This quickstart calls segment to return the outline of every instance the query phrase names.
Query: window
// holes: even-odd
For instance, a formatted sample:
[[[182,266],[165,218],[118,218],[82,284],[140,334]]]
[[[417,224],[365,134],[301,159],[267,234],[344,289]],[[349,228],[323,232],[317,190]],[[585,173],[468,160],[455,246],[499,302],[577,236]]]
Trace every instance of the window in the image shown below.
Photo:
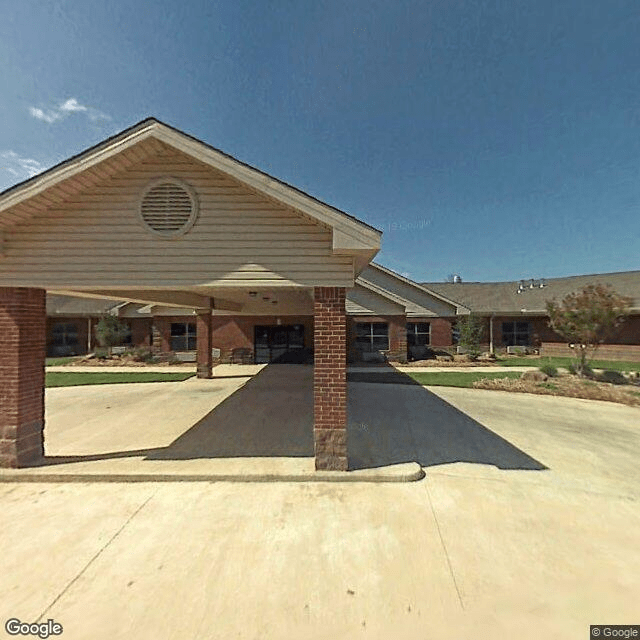
[[[170,347],[172,351],[191,351],[196,350],[196,323],[171,323],[171,332]]]
[[[366,352],[372,352],[384,350],[389,350],[388,326],[387,323],[374,323],[356,323],[356,344],[361,351]]]
[[[78,329],[76,323],[66,323],[56,322],[52,328],[52,335],[51,344],[55,347],[78,347]]]
[[[530,323],[526,322],[509,321],[509,322],[502,322],[502,341],[505,346],[530,346]]]
[[[428,346],[430,343],[430,323],[422,322],[410,322],[406,324],[407,350],[407,355],[410,360],[417,360],[425,358],[429,350]]]
[[[451,326],[451,343],[452,345],[456,345],[459,343],[460,335],[459,327],[458,326],[457,321],[452,321]]]
[[[414,346],[419,347],[430,345],[430,323],[420,322],[411,322],[406,324],[407,336],[407,344],[410,348]]]
[[[76,323],[66,322],[55,322],[52,326],[47,350],[47,354],[53,357],[74,355],[80,352],[79,338],[78,333],[78,327]]]
[[[132,343],[132,335],[131,324],[127,322],[126,324],[125,322],[126,327],[126,331],[121,340],[121,345],[131,345]]]

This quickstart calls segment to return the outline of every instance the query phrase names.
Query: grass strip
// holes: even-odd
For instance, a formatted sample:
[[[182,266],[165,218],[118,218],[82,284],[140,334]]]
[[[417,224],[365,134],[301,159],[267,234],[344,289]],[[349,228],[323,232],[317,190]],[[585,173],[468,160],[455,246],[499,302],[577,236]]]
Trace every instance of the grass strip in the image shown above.
[[[549,363],[557,368],[567,368],[570,364],[575,363],[575,360],[569,357],[551,357],[531,358],[525,357],[512,356],[498,358],[495,362],[501,366],[526,366],[539,367]],[[589,362],[589,366],[593,369],[600,369],[622,371],[640,371],[640,362],[601,360],[596,359]]]
[[[45,386],[49,388],[75,386],[105,384],[144,383],[159,382],[175,382],[187,380],[196,374],[191,372],[169,373],[141,372],[127,372],[123,373],[115,372],[103,372],[97,373],[87,372],[47,372]]]
[[[447,371],[445,372],[404,372],[421,385],[430,386],[444,386],[453,387],[472,388],[474,382],[483,379],[511,378],[515,379],[520,378],[521,372],[498,372],[494,373],[480,372],[467,372]]]

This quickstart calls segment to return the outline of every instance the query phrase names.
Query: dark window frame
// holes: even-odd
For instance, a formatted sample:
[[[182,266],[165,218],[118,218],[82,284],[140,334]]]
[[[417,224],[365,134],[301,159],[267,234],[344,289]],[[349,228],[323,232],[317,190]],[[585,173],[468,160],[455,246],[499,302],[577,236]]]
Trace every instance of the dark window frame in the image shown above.
[[[430,346],[431,342],[431,323],[421,321],[419,322],[406,322],[407,347],[416,346]],[[421,342],[421,336],[426,336],[426,340]],[[423,329],[426,325],[426,331]]]
[[[512,321],[504,321],[501,323],[502,335],[502,341],[505,346],[532,346],[532,330],[531,323],[527,321],[514,320]]]
[[[176,352],[189,351],[193,351],[197,350],[197,327],[195,322],[186,322],[171,322],[170,331],[170,350]],[[179,329],[182,325],[183,329]]]
[[[75,347],[79,346],[79,335],[78,324],[74,322],[56,321],[51,328],[51,345],[57,347]],[[74,337],[76,339],[70,339]]]
[[[385,322],[357,322],[355,328],[355,342],[363,352],[376,352],[389,350],[389,324]]]

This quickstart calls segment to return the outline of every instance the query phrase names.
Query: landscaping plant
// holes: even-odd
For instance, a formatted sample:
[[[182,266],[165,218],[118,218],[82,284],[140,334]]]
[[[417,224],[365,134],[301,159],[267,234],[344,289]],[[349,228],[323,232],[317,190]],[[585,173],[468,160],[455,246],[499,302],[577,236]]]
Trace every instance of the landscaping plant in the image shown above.
[[[557,333],[568,341],[576,354],[575,371],[582,378],[587,374],[587,362],[595,353],[598,346],[613,335],[626,318],[632,302],[630,298],[618,294],[610,285],[587,285],[579,292],[569,294],[559,304],[554,300],[547,302],[546,307],[550,319],[549,326]]]
[[[128,334],[129,330],[128,326],[116,316],[106,314],[102,316],[98,322],[95,329],[96,337],[100,345],[107,348],[108,355],[111,356],[112,347],[121,345]]]
[[[459,337],[458,344],[474,359],[480,355],[481,351],[480,346],[484,331],[484,324],[481,318],[472,314],[467,316],[463,316],[459,318],[457,323],[459,332]]]

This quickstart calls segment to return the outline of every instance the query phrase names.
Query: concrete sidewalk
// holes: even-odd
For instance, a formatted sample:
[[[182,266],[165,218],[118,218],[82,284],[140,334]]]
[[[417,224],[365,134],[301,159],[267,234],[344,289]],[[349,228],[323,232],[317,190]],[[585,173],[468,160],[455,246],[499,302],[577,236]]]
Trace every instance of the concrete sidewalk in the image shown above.
[[[605,402],[441,387],[426,392],[421,386],[355,383],[353,417],[362,420],[372,402],[374,411],[393,401],[404,422],[422,419],[396,438],[395,456],[411,451],[411,438],[420,440],[419,456],[428,473],[422,481],[407,484],[275,483],[1,483],[0,581],[2,619],[53,620],[63,625],[63,638],[71,640],[200,640],[253,639],[364,640],[464,639],[581,640],[589,637],[589,623],[637,624],[640,591],[640,479],[636,466],[640,454],[639,409]],[[197,400],[196,382],[190,402],[176,394],[158,403],[157,414],[177,415]],[[60,430],[68,403],[82,404],[80,390],[53,389],[61,392],[54,404]],[[376,423],[354,425],[357,436],[375,440]],[[186,390],[190,383],[154,386]],[[379,446],[368,449],[382,463]],[[58,443],[73,448],[74,437]],[[378,434],[382,444],[393,433]],[[131,422],[128,436],[138,433]]]

